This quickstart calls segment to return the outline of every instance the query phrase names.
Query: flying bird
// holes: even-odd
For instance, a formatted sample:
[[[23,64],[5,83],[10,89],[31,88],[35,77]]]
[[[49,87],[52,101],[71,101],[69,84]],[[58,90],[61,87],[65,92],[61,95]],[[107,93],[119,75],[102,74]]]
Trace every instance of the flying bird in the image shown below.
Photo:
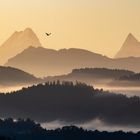
[[[50,36],[52,34],[50,33],[46,33],[47,36]]]

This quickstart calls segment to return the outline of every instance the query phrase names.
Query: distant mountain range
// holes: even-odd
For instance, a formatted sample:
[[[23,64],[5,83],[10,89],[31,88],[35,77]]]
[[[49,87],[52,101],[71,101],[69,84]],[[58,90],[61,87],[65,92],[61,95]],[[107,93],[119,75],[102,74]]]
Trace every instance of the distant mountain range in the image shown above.
[[[34,76],[21,70],[10,67],[4,67],[0,66],[0,87],[3,86],[1,87],[6,86],[22,86],[31,84],[38,83],[42,80],[38,78],[37,78]]]
[[[61,49],[57,51],[52,49],[43,48],[37,36],[33,31],[32,29],[28,28],[23,31],[19,32],[15,32],[1,47],[0,45],[0,64],[4,64],[5,66],[9,66],[17,68],[40,77],[59,75],[70,73],[72,69],[76,69],[88,67],[92,67],[118,69],[126,69],[137,72],[140,72],[140,67],[139,63],[140,61],[140,57],[134,57],[135,56],[140,56],[140,44],[138,40],[131,34],[129,34],[126,40],[121,49],[117,54],[115,59],[110,58],[87,50],[81,49],[72,48],[70,49]],[[124,58],[117,58],[119,57],[126,57]],[[133,56],[133,57],[129,57],[129,56]]]
[[[124,58],[116,59],[109,58],[100,54],[97,54],[86,50],[73,48],[69,49],[63,49],[56,51],[57,50],[48,49],[41,47],[36,48],[34,47],[29,47],[14,57],[8,60],[8,62],[4,65],[7,66],[11,66],[28,72],[34,74],[34,75],[43,77],[57,75],[61,75],[67,73],[69,73],[74,69],[89,67],[96,67],[101,68],[106,67],[104,68],[119,69],[126,69],[137,72],[140,72],[140,64],[139,66],[140,61],[140,57],[135,58],[135,57]]]
[[[119,51],[116,55],[115,58],[119,58],[130,57],[134,56],[132,57],[140,57],[140,42],[130,33],[126,39],[123,45]]]
[[[11,37],[4,42],[0,47],[0,64],[4,64],[9,58],[13,57],[19,53],[23,52],[22,51],[30,46],[38,47],[42,45],[41,44],[38,38],[35,33],[34,33],[32,29],[28,28],[27,28],[23,31],[17,32],[17,31],[12,34]]]

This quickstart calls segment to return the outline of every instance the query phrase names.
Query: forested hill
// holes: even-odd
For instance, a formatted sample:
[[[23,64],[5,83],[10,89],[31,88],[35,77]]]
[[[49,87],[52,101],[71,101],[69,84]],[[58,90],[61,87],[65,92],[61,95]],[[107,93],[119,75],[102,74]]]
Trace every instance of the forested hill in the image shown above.
[[[128,125],[133,126],[140,126],[140,97],[133,97],[129,98],[125,96],[120,94],[116,94],[97,89],[91,86],[77,82],[75,85],[71,82],[62,82],[56,81],[58,82],[52,82],[44,84],[41,84],[27,88],[23,88],[22,90],[16,92],[12,92],[12,94],[0,94],[0,117],[3,118],[11,117],[16,119],[21,117],[24,118],[30,118],[36,121],[41,122],[54,121],[56,120],[61,121],[61,120],[69,123],[73,122],[74,123],[82,123],[91,121],[98,118],[104,121],[104,123],[109,124],[115,125],[115,124],[124,126]]]

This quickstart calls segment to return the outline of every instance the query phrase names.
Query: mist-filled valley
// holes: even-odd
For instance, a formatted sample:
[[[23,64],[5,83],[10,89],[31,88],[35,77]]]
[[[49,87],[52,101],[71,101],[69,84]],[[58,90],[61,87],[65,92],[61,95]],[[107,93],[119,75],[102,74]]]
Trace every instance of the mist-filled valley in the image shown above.
[[[1,0],[0,3],[0,95],[0,140],[93,140],[140,140],[140,20],[139,16],[140,10],[140,0],[49,0]]]
[[[55,132],[59,128],[67,126],[74,126],[81,127],[85,130],[92,130],[94,134],[94,130],[107,131],[109,133],[121,130],[126,132],[130,131],[139,133],[140,127],[140,68],[139,64],[140,60],[138,56],[118,58],[119,54],[123,55],[121,51],[115,58],[112,58],[96,53],[83,49],[79,49],[75,48],[55,50],[43,47],[42,46],[37,36],[32,29],[28,28],[23,31],[14,33],[0,48],[1,59],[0,64],[0,118],[3,119],[9,118],[8,123],[13,127],[18,124],[22,126],[28,122],[35,127],[35,131],[40,135],[40,131],[44,133],[46,139],[46,132],[48,134],[45,129],[49,129]],[[124,44],[125,47],[136,44],[139,44],[133,36],[132,34],[129,34]],[[7,53],[6,48],[12,44],[13,51]],[[9,129],[5,129],[7,120],[2,120],[0,127],[2,122],[4,126],[4,133]],[[75,127],[66,127],[69,133],[72,129],[79,131],[79,129]],[[11,129],[7,132],[14,133],[18,136],[19,135],[11,130]],[[40,123],[39,127],[33,123]],[[34,120],[30,122],[27,118]],[[26,130],[24,135],[27,135]],[[23,121],[27,119],[27,122]],[[61,130],[57,131],[61,133]],[[18,132],[16,128],[14,129]]]

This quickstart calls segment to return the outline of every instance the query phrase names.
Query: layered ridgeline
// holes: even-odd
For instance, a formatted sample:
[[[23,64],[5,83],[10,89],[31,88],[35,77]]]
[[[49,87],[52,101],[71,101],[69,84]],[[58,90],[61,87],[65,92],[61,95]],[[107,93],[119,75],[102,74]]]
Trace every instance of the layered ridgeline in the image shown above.
[[[63,49],[56,51],[57,50],[48,49],[40,47],[37,48],[33,47],[29,47],[14,57],[8,60],[8,62],[4,65],[15,67],[23,70],[33,74],[37,76],[44,76],[42,77],[57,75],[61,75],[67,73],[69,73],[73,70],[71,69],[89,67],[94,67],[103,68],[101,67],[116,69],[126,69],[131,70],[136,72],[140,72],[140,67],[139,63],[140,61],[140,57],[136,58],[132,57],[128,58],[112,59],[102,55],[91,52],[86,50],[80,49],[70,48],[72,49]]]
[[[119,58],[130,57],[140,57],[140,42],[130,33],[126,39],[123,45],[119,51],[116,55],[115,58]]]
[[[58,82],[53,82],[30,87],[29,88],[25,88],[12,94],[0,94],[0,118],[6,118],[11,117],[16,119],[19,118],[30,118],[36,121],[41,122],[45,122],[58,121],[73,124],[78,124],[89,123],[95,120],[99,120],[103,124],[114,126],[121,126],[140,127],[140,98],[136,96],[129,98],[124,95],[115,94],[96,89],[92,87],[82,83],[78,83],[74,84],[71,82],[62,82],[56,81]]]
[[[38,47],[42,45],[41,44],[38,38],[35,33],[34,33],[32,29],[28,28],[23,31],[17,32],[17,31],[12,34],[0,47],[0,64],[4,64],[9,58],[13,57],[19,53],[23,52],[22,51],[30,46]]]
[[[37,78],[34,76],[28,73],[18,69],[10,67],[6,67],[0,66],[0,87],[9,86],[22,86],[26,85],[33,84],[41,82],[41,79]]]
[[[72,72],[68,74],[64,75],[56,76],[51,76],[53,77],[50,76],[45,78],[45,81],[52,81],[56,80],[67,81],[74,81],[72,82],[79,81],[84,82],[89,84],[100,85],[106,85],[112,81],[115,81],[113,80],[118,79],[123,76],[128,76],[134,74],[134,72],[132,71],[117,69],[98,68],[82,68],[80,69],[76,69],[72,70]]]

